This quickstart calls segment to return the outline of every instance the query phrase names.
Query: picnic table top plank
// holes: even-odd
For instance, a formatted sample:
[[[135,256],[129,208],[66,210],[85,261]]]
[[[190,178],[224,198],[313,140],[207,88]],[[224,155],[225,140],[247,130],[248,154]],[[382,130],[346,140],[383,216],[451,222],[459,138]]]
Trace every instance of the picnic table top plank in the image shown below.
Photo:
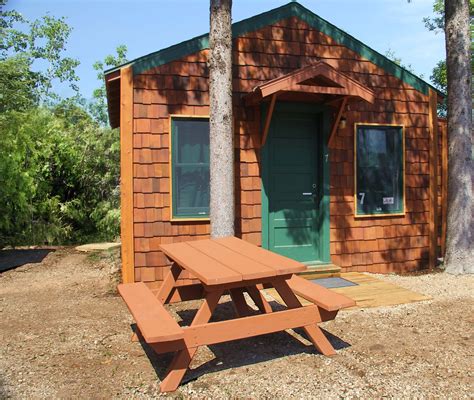
[[[223,245],[215,240],[208,239],[191,242],[189,244],[196,249],[207,254],[230,269],[242,275],[242,280],[247,280],[263,278],[277,275],[274,269],[257,261],[256,261],[246,254],[234,250]]]
[[[238,273],[201,251],[191,246],[189,242],[183,242],[179,243],[165,244],[160,246],[161,250],[171,259],[178,263],[182,267],[189,271],[205,284],[209,285],[224,284],[234,282],[242,281],[242,274]]]
[[[306,265],[271,252],[234,237],[225,237],[227,238],[208,239],[160,245],[161,250],[172,260],[190,272],[206,285],[220,285],[258,279],[268,278],[295,273],[306,270]]]
[[[275,270],[277,276],[305,271],[308,268],[303,264],[299,262],[272,252],[235,237],[226,237],[222,238],[214,239],[215,242],[227,247],[241,254],[244,254],[255,261]]]

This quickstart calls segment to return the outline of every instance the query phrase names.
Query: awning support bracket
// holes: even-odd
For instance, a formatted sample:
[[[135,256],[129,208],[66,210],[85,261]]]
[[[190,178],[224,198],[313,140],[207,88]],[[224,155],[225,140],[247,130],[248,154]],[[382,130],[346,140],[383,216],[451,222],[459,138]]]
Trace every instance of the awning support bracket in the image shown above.
[[[266,117],[264,128],[262,135],[262,139],[261,146],[262,148],[264,146],[267,138],[270,125],[275,105],[277,97],[277,93],[273,93],[271,99],[270,104]]]
[[[332,147],[340,121],[346,105],[348,100],[348,96],[347,96],[342,99],[342,100],[339,107],[336,118],[334,119],[329,138],[328,143],[328,147]]]

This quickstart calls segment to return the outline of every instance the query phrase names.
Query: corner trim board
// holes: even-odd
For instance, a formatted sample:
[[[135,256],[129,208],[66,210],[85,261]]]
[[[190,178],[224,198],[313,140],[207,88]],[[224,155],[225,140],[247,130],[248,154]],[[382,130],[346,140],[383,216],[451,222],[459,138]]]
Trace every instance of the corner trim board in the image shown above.
[[[435,267],[437,262],[438,252],[438,192],[437,188],[438,166],[438,129],[437,106],[437,93],[430,89],[429,94],[429,120],[430,138],[429,161],[429,245],[429,268],[431,269]]]
[[[134,264],[134,244],[133,187],[133,73],[131,65],[120,70],[120,88],[121,92],[120,109],[120,158],[121,180],[120,186],[121,190],[121,245],[122,267],[122,283],[132,283],[135,281]]]
[[[441,140],[442,144],[441,149],[442,154],[441,155],[442,162],[441,169],[442,184],[441,191],[441,212],[442,216],[441,221],[441,241],[440,245],[441,249],[441,257],[445,256],[446,245],[447,221],[448,192],[448,140],[447,125],[443,124],[441,131]]]

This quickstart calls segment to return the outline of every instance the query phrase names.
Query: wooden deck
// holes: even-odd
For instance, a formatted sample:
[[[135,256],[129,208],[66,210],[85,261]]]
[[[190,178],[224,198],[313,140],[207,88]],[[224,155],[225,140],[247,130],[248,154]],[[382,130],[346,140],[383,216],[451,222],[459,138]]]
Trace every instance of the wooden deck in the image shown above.
[[[373,277],[362,273],[353,272],[343,273],[339,276],[359,285],[357,286],[345,287],[341,288],[329,289],[338,293],[343,294],[356,301],[357,305],[346,309],[347,310],[362,308],[378,307],[383,306],[389,306],[423,301],[432,299],[429,296],[423,295],[382,280]],[[278,294],[274,289],[266,289],[266,293],[272,297],[278,302],[283,304],[281,299]],[[312,304],[300,297],[301,304]]]

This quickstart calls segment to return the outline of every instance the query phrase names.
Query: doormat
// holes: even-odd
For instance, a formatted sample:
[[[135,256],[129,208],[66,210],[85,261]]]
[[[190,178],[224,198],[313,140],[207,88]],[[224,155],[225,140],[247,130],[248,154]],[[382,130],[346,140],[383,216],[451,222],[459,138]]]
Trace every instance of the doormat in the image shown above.
[[[350,281],[346,279],[338,277],[328,277],[330,278],[326,278],[314,279],[310,281],[329,289],[334,288],[338,288],[354,286],[358,286],[358,284]]]

